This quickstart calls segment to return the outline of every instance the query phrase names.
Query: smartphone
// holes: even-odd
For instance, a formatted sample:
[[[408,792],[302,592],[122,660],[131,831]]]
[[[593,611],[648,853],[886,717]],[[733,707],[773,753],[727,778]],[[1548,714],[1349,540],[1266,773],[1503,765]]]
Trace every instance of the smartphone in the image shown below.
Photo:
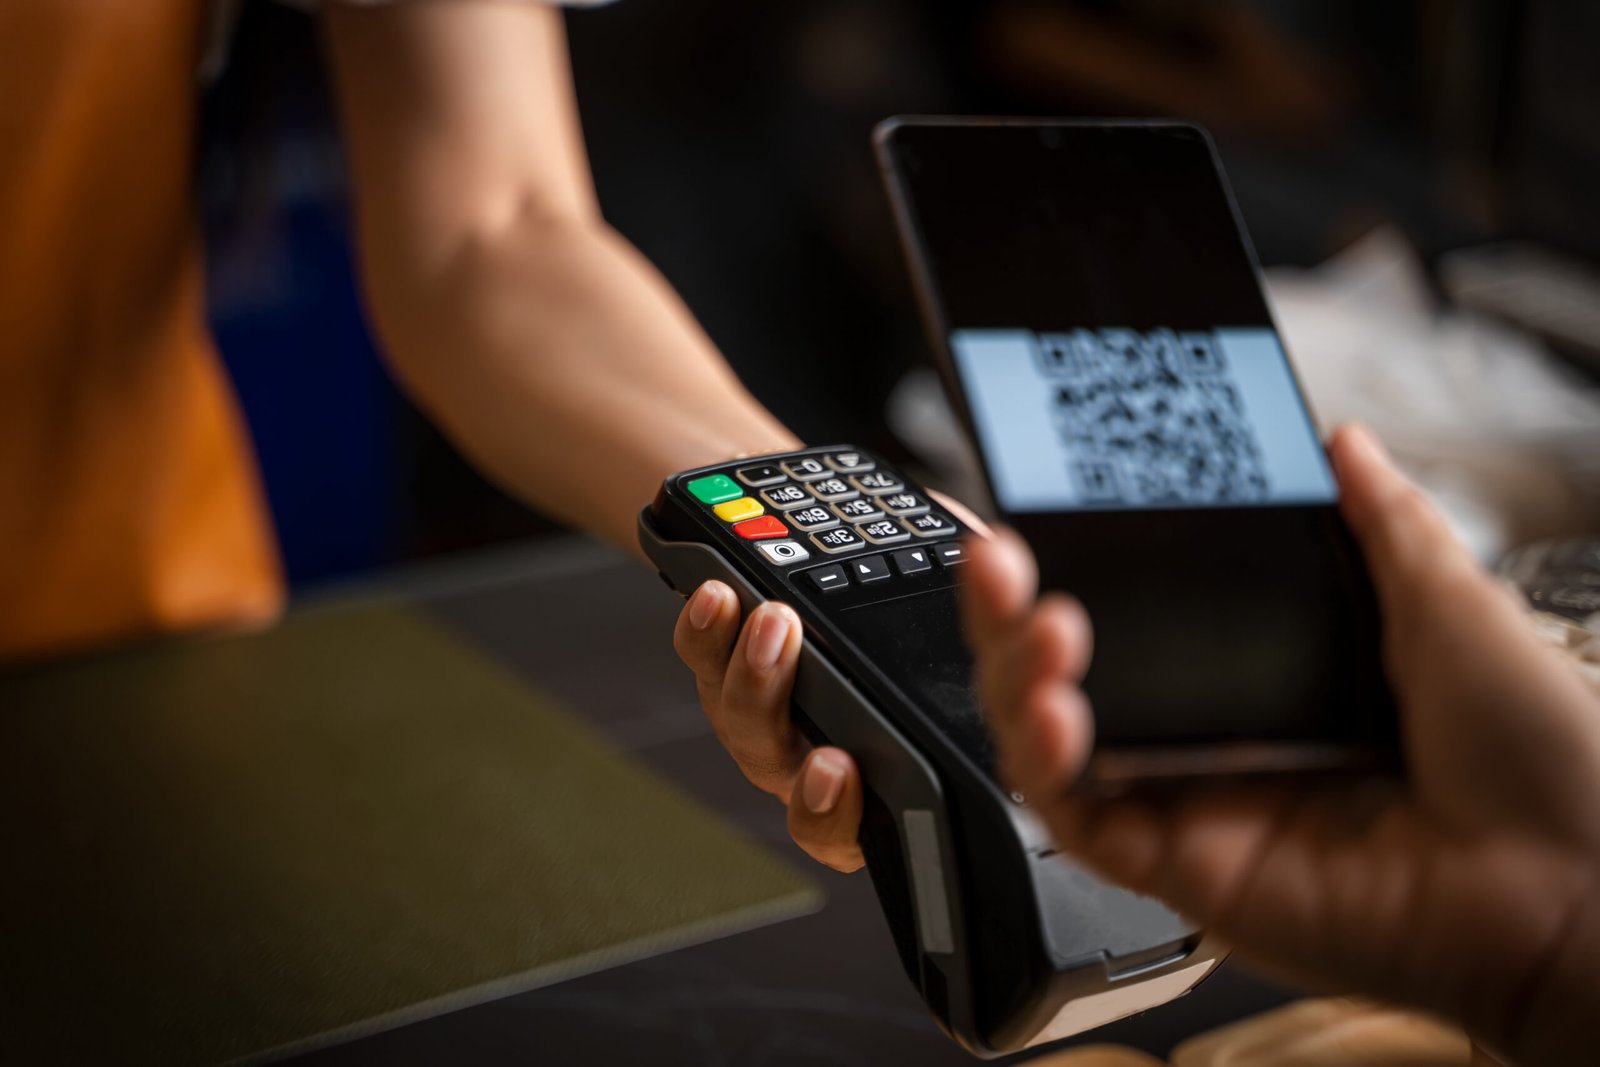
[[[1337,510],[1338,487],[1260,285],[1258,268],[1213,145],[1198,125],[1164,121],[977,120],[898,118],[879,125],[876,146],[944,382],[981,458],[995,511],[1027,540],[1039,560],[1042,586],[1076,595],[1093,619],[1096,651],[1084,685],[1095,713],[1096,744],[1087,779],[1107,783],[1203,774],[1333,770],[1392,763],[1396,747],[1395,716],[1381,667],[1376,602],[1357,549]]]

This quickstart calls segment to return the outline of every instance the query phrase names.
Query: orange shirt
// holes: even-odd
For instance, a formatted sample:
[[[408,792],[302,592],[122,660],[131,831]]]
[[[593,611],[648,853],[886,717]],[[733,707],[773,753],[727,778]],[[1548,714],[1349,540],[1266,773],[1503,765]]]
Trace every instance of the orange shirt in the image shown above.
[[[196,78],[207,0],[3,0],[0,4],[0,660],[12,660],[157,631],[271,616],[282,604],[280,570],[250,446],[231,388],[205,329],[200,252],[192,188]]]

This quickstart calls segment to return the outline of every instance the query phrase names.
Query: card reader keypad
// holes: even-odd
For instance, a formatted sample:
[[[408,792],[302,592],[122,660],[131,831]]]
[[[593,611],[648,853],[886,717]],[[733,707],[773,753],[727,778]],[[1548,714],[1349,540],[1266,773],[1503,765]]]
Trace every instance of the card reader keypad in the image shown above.
[[[859,451],[850,450],[832,452],[824,456],[824,462],[832,469],[844,474],[855,474],[867,472],[874,468],[875,463],[871,457]]]
[[[808,487],[810,492],[820,501],[824,503],[830,503],[842,501],[860,496],[859,491],[853,488],[840,477],[832,477],[811,483]]]
[[[921,588],[964,559],[959,539],[965,529],[924,494],[867,453],[851,449],[838,449],[734,465],[684,480],[681,487],[744,547],[775,568],[794,571],[804,587],[829,596],[851,590],[875,599]]]
[[[840,525],[841,519],[829,508],[819,505],[816,505],[791,511],[786,515],[788,520],[799,532],[810,533],[830,529]]]
[[[910,539],[910,533],[896,521],[889,519],[881,519],[870,523],[862,524],[859,528],[861,535],[875,545],[893,544]]]
[[[781,466],[791,477],[799,481],[807,482],[826,477],[834,473],[818,458],[809,456],[782,462]]]
[[[780,510],[786,510],[816,503],[814,499],[797,484],[783,484],[775,487],[761,490],[760,496],[770,508]]]
[[[885,513],[872,498],[857,498],[833,506],[832,510],[843,520],[854,523],[865,522],[883,518]]]
[[[843,526],[812,536],[811,540],[823,552],[829,554],[841,554],[855,551],[864,548],[867,543],[863,537],[851,528]]]

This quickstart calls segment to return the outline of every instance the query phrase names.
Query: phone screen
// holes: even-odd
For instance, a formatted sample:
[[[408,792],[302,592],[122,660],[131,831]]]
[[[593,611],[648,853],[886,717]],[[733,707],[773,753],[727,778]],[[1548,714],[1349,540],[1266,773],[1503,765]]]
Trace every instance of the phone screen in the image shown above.
[[[1083,599],[1096,627],[1096,654],[1088,679],[1100,744],[1152,745],[1217,740],[1359,741],[1373,734],[1382,701],[1370,592],[1336,510],[1337,486],[1262,293],[1255,265],[1209,141],[1200,129],[1182,124],[911,123],[893,126],[882,142],[919,281],[939,333],[947,378],[979,449],[997,508],[1034,546],[1044,583]]]
[[[972,329],[953,331],[948,343],[991,468],[996,502],[1007,512],[1327,503],[1336,499],[1334,483],[1274,330],[1230,324],[1211,329],[1079,327],[1070,331]]]

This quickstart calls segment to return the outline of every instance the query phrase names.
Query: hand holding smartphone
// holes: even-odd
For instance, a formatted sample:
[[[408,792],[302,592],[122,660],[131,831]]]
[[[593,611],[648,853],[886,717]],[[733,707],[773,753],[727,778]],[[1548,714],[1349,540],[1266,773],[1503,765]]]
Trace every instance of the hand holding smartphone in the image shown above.
[[[1193,775],[1365,767],[1393,758],[1396,720],[1378,658],[1378,619],[1369,581],[1336,508],[1337,488],[1260,286],[1257,268],[1209,138],[1197,126],[1166,122],[899,119],[879,127],[877,146],[945,382],[982,458],[996,511],[1034,548],[1044,587],[1068,591],[1083,601],[1095,623],[1097,651],[1084,687],[1096,711],[1096,749],[1086,778],[1102,784]]]

